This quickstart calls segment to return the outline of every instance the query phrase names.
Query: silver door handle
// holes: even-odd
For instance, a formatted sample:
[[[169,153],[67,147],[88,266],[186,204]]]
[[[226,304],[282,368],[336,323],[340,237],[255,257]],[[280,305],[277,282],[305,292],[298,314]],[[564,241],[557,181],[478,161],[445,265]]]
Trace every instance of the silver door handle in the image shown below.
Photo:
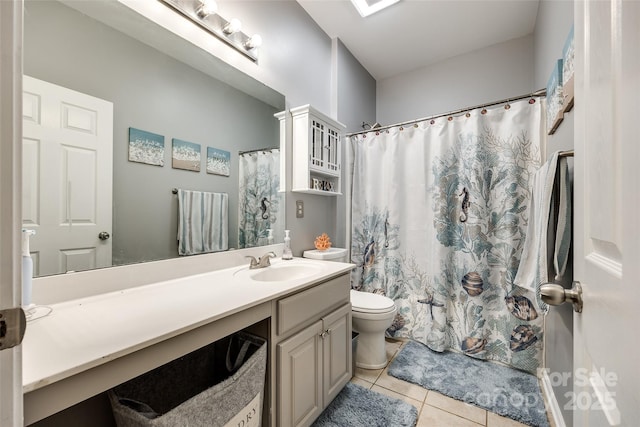
[[[582,294],[582,290],[580,282],[574,281],[571,289],[565,289],[560,285],[552,283],[545,283],[541,285],[540,290],[542,300],[546,303],[552,305],[560,305],[566,302],[571,302],[573,306],[573,310],[578,313],[582,312],[583,305]]]
[[[110,238],[110,234],[108,232],[104,231],[103,231],[99,233],[98,236],[100,240],[108,240]]]

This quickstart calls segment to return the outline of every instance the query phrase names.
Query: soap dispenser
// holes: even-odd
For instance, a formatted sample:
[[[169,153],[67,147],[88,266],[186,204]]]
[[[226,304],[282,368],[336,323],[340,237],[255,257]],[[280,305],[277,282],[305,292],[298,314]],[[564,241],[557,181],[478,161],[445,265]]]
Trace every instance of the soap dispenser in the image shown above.
[[[293,259],[293,257],[290,244],[290,235],[289,237],[290,230],[285,230],[284,245],[284,247],[282,257],[283,260],[289,260]]]
[[[267,243],[268,245],[272,245],[274,242],[273,230],[271,229],[267,229],[267,234],[268,232],[267,239]]]
[[[32,306],[31,300],[32,290],[33,262],[30,253],[29,238],[36,233],[35,230],[22,229],[22,305],[25,309]]]

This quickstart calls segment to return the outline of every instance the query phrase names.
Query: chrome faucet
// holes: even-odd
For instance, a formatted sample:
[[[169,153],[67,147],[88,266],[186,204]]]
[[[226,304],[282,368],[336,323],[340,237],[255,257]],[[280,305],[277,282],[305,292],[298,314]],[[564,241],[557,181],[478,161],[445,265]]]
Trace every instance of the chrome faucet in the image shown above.
[[[260,257],[258,261],[254,256],[246,256],[246,258],[250,258],[250,264],[249,269],[255,269],[264,268],[270,266],[270,258],[276,257],[276,254],[273,252],[268,252]]]

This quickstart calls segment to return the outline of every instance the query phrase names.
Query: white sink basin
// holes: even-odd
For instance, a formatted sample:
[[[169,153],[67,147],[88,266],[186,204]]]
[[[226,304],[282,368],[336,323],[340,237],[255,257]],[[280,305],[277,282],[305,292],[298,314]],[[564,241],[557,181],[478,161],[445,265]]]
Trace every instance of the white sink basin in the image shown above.
[[[309,277],[321,272],[322,268],[319,266],[309,262],[289,261],[283,261],[264,268],[250,270],[248,266],[234,273],[234,277],[263,282],[287,281]]]

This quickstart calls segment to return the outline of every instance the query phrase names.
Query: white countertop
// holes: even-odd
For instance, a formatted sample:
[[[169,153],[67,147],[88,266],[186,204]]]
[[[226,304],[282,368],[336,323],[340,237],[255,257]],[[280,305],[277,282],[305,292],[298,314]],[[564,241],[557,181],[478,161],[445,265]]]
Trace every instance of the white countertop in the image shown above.
[[[51,305],[52,311],[48,316],[28,322],[26,333],[22,344],[23,364],[23,392],[27,393],[188,331],[198,327],[345,273],[354,268],[353,264],[297,259],[291,263],[309,263],[320,267],[318,272],[306,278],[274,282],[257,282],[244,279],[242,274],[234,276],[234,273],[247,267],[235,267],[82,298]],[[272,260],[273,265],[292,261]]]

